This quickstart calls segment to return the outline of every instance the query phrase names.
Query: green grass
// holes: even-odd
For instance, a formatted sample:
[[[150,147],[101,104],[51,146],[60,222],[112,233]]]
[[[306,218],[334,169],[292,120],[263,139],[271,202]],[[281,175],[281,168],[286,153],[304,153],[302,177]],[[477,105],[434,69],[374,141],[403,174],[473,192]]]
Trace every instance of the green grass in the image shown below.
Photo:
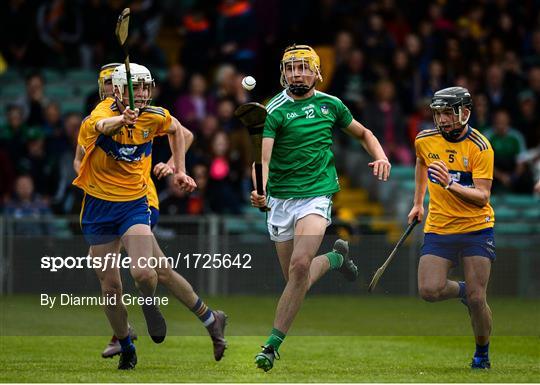
[[[117,358],[106,360],[99,357],[107,339],[105,335],[109,329],[101,309],[67,307],[48,310],[40,308],[38,296],[0,297],[0,382],[540,382],[540,312],[537,301],[499,298],[490,300],[495,319],[491,353],[493,369],[489,371],[471,371],[468,366],[474,347],[465,308],[455,301],[428,304],[414,298],[386,297],[309,297],[280,351],[282,358],[269,373],[264,373],[255,369],[253,359],[271,327],[276,297],[240,297],[216,298],[208,301],[213,307],[225,309],[229,315],[228,337],[229,347],[223,360],[217,364],[213,359],[210,340],[194,316],[174,302],[163,309],[169,325],[169,335],[163,345],[154,345],[145,334],[140,309],[129,307],[130,319],[141,335],[137,343],[139,363],[135,371],[126,373],[116,370]]]

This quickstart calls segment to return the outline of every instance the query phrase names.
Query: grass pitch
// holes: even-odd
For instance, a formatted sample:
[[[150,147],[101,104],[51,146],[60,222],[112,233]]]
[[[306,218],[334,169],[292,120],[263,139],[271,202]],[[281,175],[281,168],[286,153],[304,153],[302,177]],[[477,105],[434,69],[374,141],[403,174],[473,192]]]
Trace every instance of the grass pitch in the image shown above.
[[[223,308],[229,315],[228,337],[229,347],[223,360],[217,363],[213,360],[211,342],[194,316],[173,301],[163,311],[168,321],[169,335],[163,344],[155,346],[145,334],[141,311],[137,308],[129,308],[130,320],[140,334],[137,344],[139,363],[135,371],[123,372],[116,370],[118,358],[102,359],[99,354],[109,338],[104,334],[109,330],[101,308],[65,308],[45,310],[40,308],[37,296],[0,298],[0,382],[540,382],[540,312],[538,301],[507,299],[490,299],[494,315],[494,335],[491,345],[491,357],[493,368],[489,371],[471,371],[468,367],[474,348],[466,309],[456,301],[428,304],[414,298],[386,297],[337,297],[315,296],[308,298],[280,351],[282,357],[268,374],[255,369],[253,359],[271,328],[277,297],[232,297],[207,300],[213,308]]]

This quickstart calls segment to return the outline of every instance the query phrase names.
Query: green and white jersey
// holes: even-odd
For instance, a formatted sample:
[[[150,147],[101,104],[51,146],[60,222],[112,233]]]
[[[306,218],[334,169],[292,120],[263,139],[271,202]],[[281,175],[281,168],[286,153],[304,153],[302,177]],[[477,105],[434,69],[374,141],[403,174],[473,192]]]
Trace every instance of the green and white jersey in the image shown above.
[[[294,100],[284,90],[269,101],[266,107],[268,112],[264,129],[263,137],[274,138],[274,144],[270,163],[267,190],[270,196],[283,199],[292,198],[303,198],[328,195],[339,191],[339,184],[334,162],[334,156],[331,151],[332,139],[332,131],[336,128],[342,129],[348,127],[353,119],[349,110],[339,98],[317,91],[312,97],[301,100]]]

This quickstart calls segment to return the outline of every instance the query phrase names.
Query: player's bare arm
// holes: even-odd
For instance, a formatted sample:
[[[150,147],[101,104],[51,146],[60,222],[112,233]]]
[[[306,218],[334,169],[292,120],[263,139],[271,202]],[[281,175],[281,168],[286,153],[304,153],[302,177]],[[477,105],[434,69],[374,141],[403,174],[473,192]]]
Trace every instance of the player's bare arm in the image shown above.
[[[175,170],[174,165],[174,159],[172,155],[169,160],[165,163],[161,162],[155,165],[153,171],[155,176],[160,179],[169,175],[173,174]],[[194,141],[194,137],[193,133],[180,123],[176,118],[171,116],[172,119],[176,124],[181,126],[182,132],[184,137],[185,149],[185,154],[189,149]],[[169,144],[171,140],[169,136]]]
[[[101,133],[108,136],[112,136],[118,133],[124,126],[129,125],[133,125],[136,123],[139,112],[139,108],[132,110],[127,106],[123,111],[121,115],[108,118],[100,120],[96,124],[96,130]]]
[[[408,215],[408,223],[411,223],[416,216],[419,222],[422,222],[424,215],[424,209],[423,204],[428,181],[427,172],[428,169],[422,159],[418,158],[416,159],[415,174],[415,184],[414,203],[412,208]]]
[[[364,148],[375,160],[369,163],[369,167],[373,167],[373,175],[378,177],[379,180],[387,181],[390,174],[391,165],[380,143],[373,133],[359,122],[353,119],[350,124],[345,130],[349,134],[359,140]]]
[[[182,127],[177,120],[173,120],[167,132],[169,136],[169,142],[174,162],[175,173],[173,175],[174,181],[183,191],[191,192],[196,188],[196,184],[194,180],[185,173],[185,145],[184,136],[182,133]]]
[[[85,153],[84,148],[80,145],[78,144],[76,147],[75,156],[73,162],[73,167],[76,173],[78,174],[80,169],[81,163]]]
[[[470,188],[462,186],[458,183],[454,183],[450,175],[446,164],[442,161],[436,161],[430,165],[429,169],[434,178],[447,190],[465,202],[473,204],[479,207],[484,207],[489,201],[492,181],[488,179],[481,179],[477,178],[473,179],[474,183],[474,187]]]
[[[271,159],[274,142],[274,138],[263,138],[262,143],[262,149],[261,153],[262,159],[262,165],[263,187],[263,191],[266,192],[266,187],[268,179],[269,165]],[[256,190],[253,190],[251,194],[251,202],[254,207],[266,207],[266,197],[264,193],[262,196],[258,195]],[[255,186],[254,167],[252,175]]]

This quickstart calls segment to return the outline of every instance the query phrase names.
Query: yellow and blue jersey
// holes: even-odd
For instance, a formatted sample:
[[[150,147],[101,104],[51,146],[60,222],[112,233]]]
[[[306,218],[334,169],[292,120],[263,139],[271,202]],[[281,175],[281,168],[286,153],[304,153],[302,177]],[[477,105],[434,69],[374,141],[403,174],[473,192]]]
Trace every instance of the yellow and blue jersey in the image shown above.
[[[106,136],[95,129],[97,122],[103,119],[121,115],[113,98],[105,98],[92,112],[82,125],[79,133],[78,142],[85,150],[85,155],[82,161],[79,174],[73,183],[90,195],[100,199],[116,202],[131,201],[148,195],[150,205],[158,207],[157,195],[150,176],[152,143],[154,137],[166,134],[171,124],[171,116],[166,109],[158,107],[146,107],[142,110],[136,123],[133,128],[125,127],[114,136]]]
[[[493,179],[494,153],[489,141],[475,129],[469,127],[466,135],[458,141],[452,142],[445,140],[437,129],[425,130],[418,134],[415,141],[416,156],[427,166],[436,161],[444,161],[454,182],[469,188],[474,188],[474,179]],[[425,233],[446,234],[459,234],[477,231],[493,227],[495,218],[493,209],[489,203],[480,208],[459,198],[428,178],[428,190],[430,195],[429,210],[424,229]]]

